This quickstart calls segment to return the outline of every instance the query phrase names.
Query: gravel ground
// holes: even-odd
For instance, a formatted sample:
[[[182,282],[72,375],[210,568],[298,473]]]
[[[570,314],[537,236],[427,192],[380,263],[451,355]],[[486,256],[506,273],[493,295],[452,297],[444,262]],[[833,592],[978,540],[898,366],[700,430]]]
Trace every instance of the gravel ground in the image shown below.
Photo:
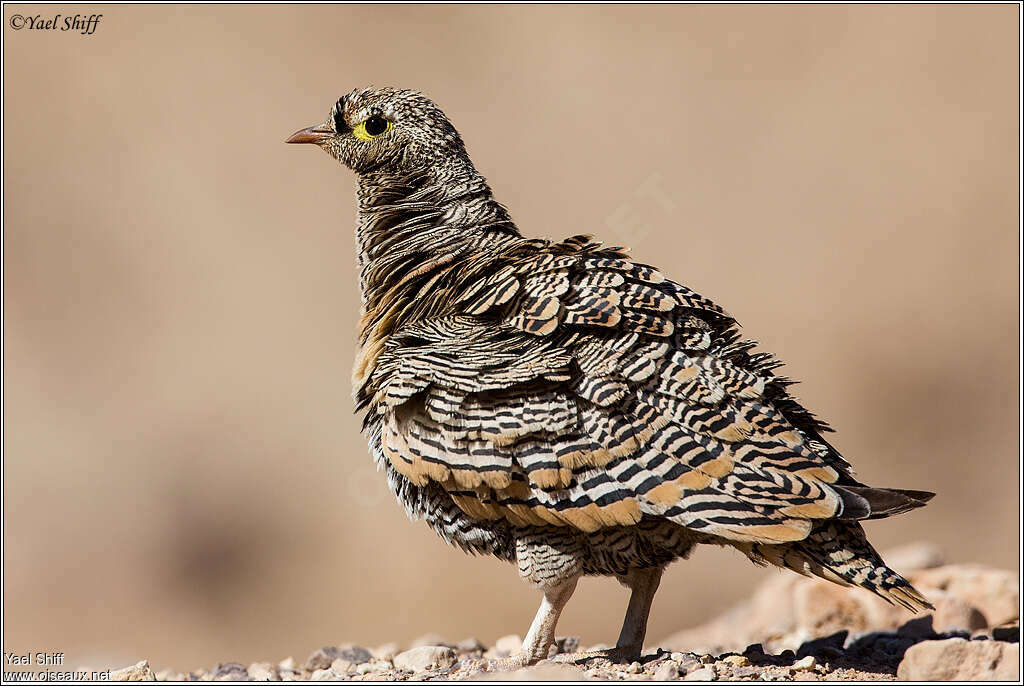
[[[181,673],[168,670],[154,673],[145,662],[113,673],[112,679],[206,681],[283,680],[427,681],[440,680],[583,680],[809,681],[830,680],[879,681],[896,679],[898,668],[908,648],[920,642],[966,638],[973,642],[995,641],[991,635],[917,634],[912,631],[875,632],[853,637],[846,632],[804,643],[799,650],[785,650],[777,654],[765,653],[760,643],[752,645],[743,651],[713,655],[652,650],[631,664],[616,664],[604,658],[592,658],[580,664],[562,663],[564,652],[531,667],[517,670],[501,669],[499,661],[519,639],[516,635],[499,639],[496,646],[485,647],[473,638],[451,644],[430,637],[422,644],[401,653],[393,644],[370,650],[355,645],[333,646],[319,649],[301,663],[290,657],[277,663],[221,663],[212,669]],[[561,649],[577,650],[578,638],[560,639]]]

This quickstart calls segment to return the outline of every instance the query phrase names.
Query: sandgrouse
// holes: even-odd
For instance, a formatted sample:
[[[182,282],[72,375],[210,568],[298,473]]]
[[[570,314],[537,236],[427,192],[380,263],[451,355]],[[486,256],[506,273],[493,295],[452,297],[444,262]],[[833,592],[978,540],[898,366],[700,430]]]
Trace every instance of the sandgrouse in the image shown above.
[[[582,575],[613,575],[632,591],[614,658],[629,659],[641,651],[652,601],[664,568],[700,544],[730,545],[758,564],[771,564],[845,585],[857,585],[913,611],[932,606],[903,578],[887,566],[866,539],[860,520],[888,517],[921,506],[934,495],[928,492],[865,486],[854,478],[851,466],[821,435],[830,429],[786,392],[791,381],[772,372],[781,364],[739,336],[736,322],[716,303],[583,234],[557,241],[524,238],[471,161],[458,132],[435,104],[415,90],[357,89],[339,98],[324,123],[296,132],[287,142],[316,144],[358,175],[357,259],[361,292],[360,348],[353,371],[354,395],[373,458],[411,519],[422,519],[451,545],[516,563],[522,577],[543,591],[542,602],[516,661],[527,664],[549,656],[558,617]]]

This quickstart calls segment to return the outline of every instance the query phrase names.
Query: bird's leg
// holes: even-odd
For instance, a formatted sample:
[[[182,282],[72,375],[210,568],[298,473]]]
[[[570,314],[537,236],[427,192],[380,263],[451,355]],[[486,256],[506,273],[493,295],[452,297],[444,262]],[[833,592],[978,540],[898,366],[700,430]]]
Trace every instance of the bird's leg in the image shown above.
[[[658,568],[632,569],[627,575],[618,579],[632,590],[623,625],[615,648],[608,650],[594,651],[561,655],[555,659],[559,661],[574,662],[598,658],[606,659],[617,663],[633,661],[640,656],[646,634],[647,624],[654,596],[659,586],[663,570]]]
[[[555,628],[561,612],[574,592],[578,581],[578,575],[542,586],[543,596],[541,604],[525,638],[519,655],[497,661],[493,664],[492,669],[515,669],[535,663],[548,657],[548,653],[555,640]]]
[[[648,622],[654,596],[659,586],[663,570],[659,568],[650,568],[646,569],[635,569],[623,580],[631,590],[631,594],[624,622],[615,649],[631,657],[638,657],[642,650]]]

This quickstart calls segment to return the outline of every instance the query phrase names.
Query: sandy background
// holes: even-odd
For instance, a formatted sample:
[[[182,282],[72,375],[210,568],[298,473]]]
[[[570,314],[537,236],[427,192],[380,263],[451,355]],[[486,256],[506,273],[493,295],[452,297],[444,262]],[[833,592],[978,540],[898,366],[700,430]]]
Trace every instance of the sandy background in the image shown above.
[[[869,483],[936,490],[940,496],[925,510],[868,526],[879,548],[924,538],[941,544],[954,560],[1015,566],[1018,554],[1017,7],[303,7],[39,7],[4,7],[4,651],[62,651],[70,664],[125,663],[147,656],[157,668],[304,656],[326,643],[405,641],[427,632],[484,639],[525,631],[539,600],[509,566],[449,549],[395,505],[367,455],[348,392],[358,300],[353,265],[354,177],[316,149],[282,144],[294,130],[321,121],[337,96],[359,84],[421,88],[441,103],[461,131],[477,164],[527,235],[600,234],[724,305],[801,380],[797,394],[839,429],[836,443]],[[769,574],[724,551],[703,550],[668,573],[652,615],[653,640],[726,608]],[[594,642],[615,640],[627,596],[612,580],[583,581],[558,630]],[[96,35],[11,30],[10,17],[103,12]]]

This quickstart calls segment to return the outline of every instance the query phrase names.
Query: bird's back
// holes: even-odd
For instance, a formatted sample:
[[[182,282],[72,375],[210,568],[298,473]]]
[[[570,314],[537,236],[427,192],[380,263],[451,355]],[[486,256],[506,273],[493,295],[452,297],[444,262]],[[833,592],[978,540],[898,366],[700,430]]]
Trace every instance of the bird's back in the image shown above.
[[[922,505],[930,493],[870,488],[854,480],[850,466],[820,434],[829,429],[787,394],[788,380],[773,373],[779,362],[740,339],[735,322],[718,305],[624,255],[579,235],[559,243],[516,238],[479,243],[427,265],[395,292],[392,306],[365,317],[358,400],[365,406],[375,453],[406,491],[432,490],[455,516],[491,532],[486,550],[510,558],[516,540],[539,535],[572,541],[586,573],[619,574],[622,560],[654,565],[687,553],[694,543],[729,544],[756,560],[867,587],[913,607],[924,602],[910,587],[883,564],[864,537],[859,520],[884,516]],[[602,544],[609,532],[618,532],[612,546]],[[632,552],[615,557],[616,546]]]

